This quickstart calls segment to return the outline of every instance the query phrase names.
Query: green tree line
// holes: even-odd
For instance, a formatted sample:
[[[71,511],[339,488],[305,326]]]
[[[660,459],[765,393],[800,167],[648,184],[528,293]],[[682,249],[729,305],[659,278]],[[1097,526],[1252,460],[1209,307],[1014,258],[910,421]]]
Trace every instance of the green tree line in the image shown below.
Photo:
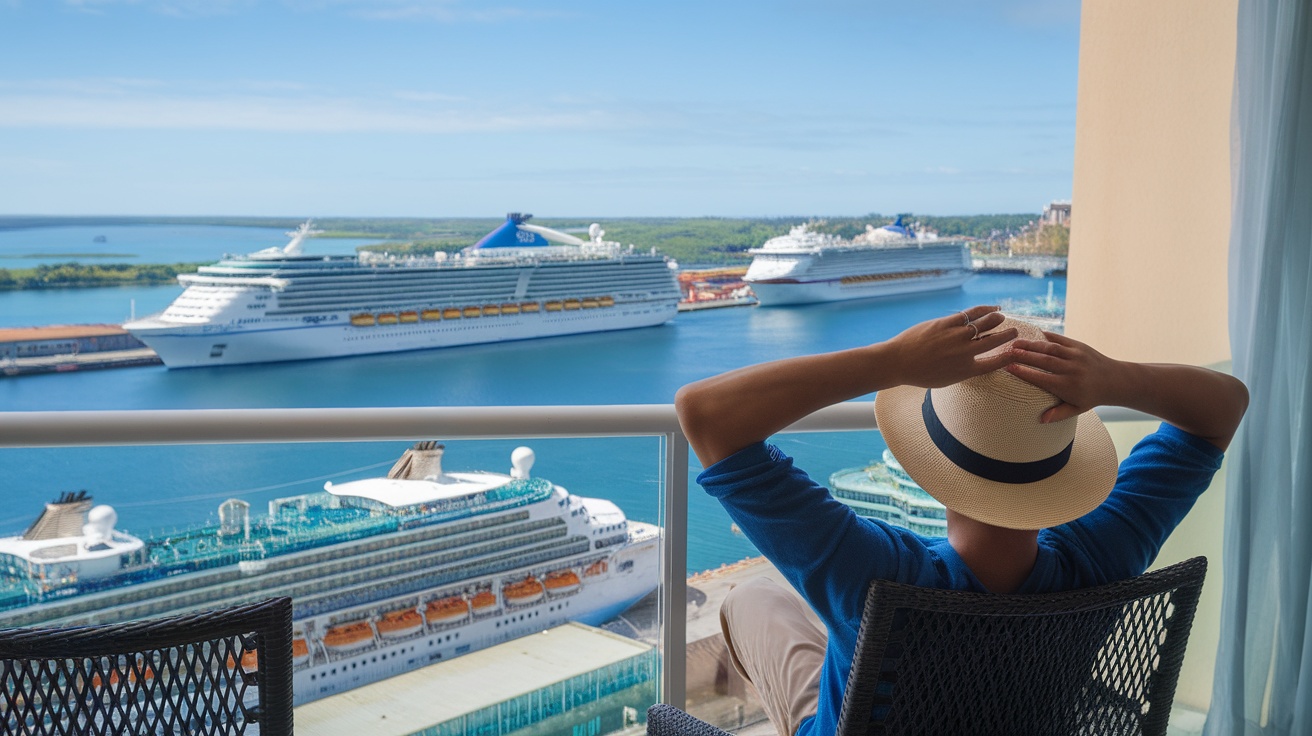
[[[178,274],[194,272],[201,264],[191,263],[169,264],[97,264],[64,263],[42,265],[29,269],[0,269],[0,290],[21,290],[28,289],[166,284],[175,282]]]

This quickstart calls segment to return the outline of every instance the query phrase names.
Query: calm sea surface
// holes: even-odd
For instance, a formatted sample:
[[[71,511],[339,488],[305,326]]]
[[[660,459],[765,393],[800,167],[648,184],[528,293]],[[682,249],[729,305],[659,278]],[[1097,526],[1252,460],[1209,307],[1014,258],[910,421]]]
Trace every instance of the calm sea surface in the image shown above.
[[[911,324],[977,304],[1045,296],[1050,281],[1017,275],[979,275],[958,290],[913,297],[797,307],[716,309],[682,314],[665,326],[637,330],[384,355],[291,363],[168,371],[160,366],[0,379],[0,411],[285,407],[443,406],[668,403],[681,384],[755,362],[858,345],[889,338]],[[213,519],[221,501],[238,496],[261,510],[270,499],[320,490],[326,480],[337,482],[384,474],[408,444],[392,443],[272,444],[164,447],[0,449],[0,472],[7,502],[0,510],[0,534],[19,533],[59,492],[83,489],[118,510],[119,527],[137,534]],[[447,441],[445,469],[508,471],[510,452],[521,443],[536,450],[535,473],[582,495],[611,498],[636,520],[659,521],[660,445],[654,438],[525,440],[517,441]],[[180,291],[176,286],[0,293],[0,326],[122,321],[134,300],[138,316],[164,308]],[[107,234],[107,246],[122,241],[162,243],[159,256],[141,262],[203,261],[286,242],[281,233],[267,229],[141,226],[110,228],[52,228],[27,231],[30,245],[45,242],[65,253],[63,241],[42,240],[44,230],[79,230]],[[876,432],[793,435],[780,438],[778,443],[817,479],[877,459],[884,445]],[[689,570],[704,570],[754,554],[717,504],[693,485],[691,492]],[[352,252],[341,240],[309,242],[310,252]],[[0,233],[0,268],[11,243],[12,232]],[[1052,279],[1056,296],[1064,299],[1065,279]],[[216,241],[219,231],[235,233],[231,240]]]

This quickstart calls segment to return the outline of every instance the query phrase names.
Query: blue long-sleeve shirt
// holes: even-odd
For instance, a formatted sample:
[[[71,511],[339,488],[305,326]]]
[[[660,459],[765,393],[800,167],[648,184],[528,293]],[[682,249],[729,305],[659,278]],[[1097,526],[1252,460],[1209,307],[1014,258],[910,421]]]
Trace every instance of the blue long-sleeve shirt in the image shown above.
[[[735,523],[807,601],[828,629],[828,643],[821,676],[818,713],[798,726],[797,736],[834,733],[855,648],[867,588],[872,579],[885,579],[927,587],[987,592],[945,538],[927,537],[879,520],[862,517],[834,498],[774,445],[755,443],[705,469],[697,481],[724,506]],[[1205,440],[1163,422],[1158,431],[1141,440],[1121,464],[1113,491],[1105,502],[1089,514],[1064,525],[1039,531],[1036,565],[1017,593],[1043,593],[1088,587],[1139,575],[1148,567],[1172,530],[1179,524],[1220,467],[1223,452]]]

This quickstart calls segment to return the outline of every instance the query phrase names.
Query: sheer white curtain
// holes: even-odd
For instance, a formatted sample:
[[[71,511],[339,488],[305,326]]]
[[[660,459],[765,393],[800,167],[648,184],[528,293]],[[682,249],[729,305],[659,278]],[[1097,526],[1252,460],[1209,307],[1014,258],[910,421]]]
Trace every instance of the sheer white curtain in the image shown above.
[[[1222,632],[1206,734],[1312,734],[1312,478],[1312,246],[1312,14],[1305,0],[1239,0],[1237,52],[1233,118],[1233,204],[1230,252],[1230,328],[1235,374],[1247,383],[1252,398],[1242,431],[1228,456]]]

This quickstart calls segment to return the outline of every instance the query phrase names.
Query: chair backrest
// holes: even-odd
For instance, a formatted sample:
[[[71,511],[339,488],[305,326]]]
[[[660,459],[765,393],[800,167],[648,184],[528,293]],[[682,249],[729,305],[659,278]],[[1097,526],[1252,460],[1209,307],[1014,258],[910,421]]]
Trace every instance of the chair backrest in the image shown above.
[[[189,734],[259,734],[263,736],[283,736],[292,734],[292,599],[284,597],[225,609],[138,622],[63,628],[0,629],[0,733]]]
[[[1087,589],[1040,595],[1000,595],[929,589],[877,580],[869,588],[859,639],[839,720],[838,735],[893,734],[1129,734],[1157,736],[1165,733],[1180,668],[1206,570],[1206,558],[1198,557],[1133,579]]]

